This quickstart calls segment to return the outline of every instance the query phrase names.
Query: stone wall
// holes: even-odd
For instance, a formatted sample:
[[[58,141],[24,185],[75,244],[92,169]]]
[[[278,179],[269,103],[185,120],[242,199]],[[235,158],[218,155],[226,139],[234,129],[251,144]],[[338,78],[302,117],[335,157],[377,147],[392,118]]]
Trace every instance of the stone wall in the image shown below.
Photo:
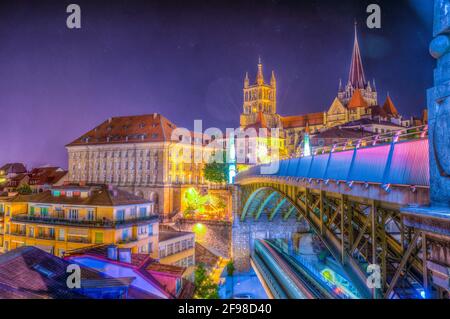
[[[237,272],[247,272],[250,268],[250,257],[253,247],[255,239],[290,239],[294,233],[309,231],[309,227],[305,220],[298,221],[296,217],[292,217],[286,221],[278,216],[273,221],[269,221],[267,216],[265,214],[257,221],[250,219],[243,221],[235,217],[232,228],[232,256]]]
[[[188,219],[181,219],[176,222],[174,228],[180,231],[196,232],[196,241],[204,246],[212,252],[217,255],[229,258],[231,257],[231,229],[232,225],[231,222],[221,221],[203,221]]]

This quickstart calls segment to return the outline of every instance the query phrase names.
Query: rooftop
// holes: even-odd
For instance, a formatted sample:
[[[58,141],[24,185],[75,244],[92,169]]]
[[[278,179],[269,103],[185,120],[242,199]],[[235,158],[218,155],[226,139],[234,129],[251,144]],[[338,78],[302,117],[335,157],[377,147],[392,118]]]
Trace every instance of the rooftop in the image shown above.
[[[176,129],[176,125],[160,114],[154,113],[154,114],[134,116],[114,117],[110,118],[66,146],[88,145],[105,144],[132,143],[161,142],[170,141],[173,130]]]
[[[172,239],[182,237],[188,235],[194,235],[194,233],[190,232],[169,231],[168,231],[164,230],[159,232],[159,242],[167,241]]]
[[[35,247],[28,247],[24,246],[8,252],[0,256],[0,299],[9,299],[13,298],[18,299],[26,298],[43,299],[58,299],[81,298],[87,298],[68,288],[66,283],[67,275],[66,271],[67,267],[70,263],[64,260]],[[102,280],[103,277],[97,272],[85,267],[81,267],[81,273],[82,279],[89,280]]]
[[[66,196],[60,193],[58,197],[54,195],[51,190],[45,191],[37,194],[27,195],[18,195],[12,200],[15,202],[26,202],[52,204],[88,205],[89,206],[116,206],[140,204],[146,204],[150,202],[125,191],[117,189],[110,190],[105,186],[101,186],[99,187],[86,187],[85,190],[90,190],[89,194],[85,197],[79,196]],[[60,187],[56,187],[55,190],[61,189]],[[66,186],[67,190],[72,187]],[[75,189],[80,189],[79,187],[75,187]]]

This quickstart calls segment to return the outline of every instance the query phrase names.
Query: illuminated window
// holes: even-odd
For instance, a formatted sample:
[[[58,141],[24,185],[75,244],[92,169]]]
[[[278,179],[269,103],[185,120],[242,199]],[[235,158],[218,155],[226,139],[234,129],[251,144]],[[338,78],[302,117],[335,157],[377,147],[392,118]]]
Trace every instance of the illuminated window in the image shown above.
[[[96,244],[100,244],[103,243],[103,232],[95,232],[95,242]]]

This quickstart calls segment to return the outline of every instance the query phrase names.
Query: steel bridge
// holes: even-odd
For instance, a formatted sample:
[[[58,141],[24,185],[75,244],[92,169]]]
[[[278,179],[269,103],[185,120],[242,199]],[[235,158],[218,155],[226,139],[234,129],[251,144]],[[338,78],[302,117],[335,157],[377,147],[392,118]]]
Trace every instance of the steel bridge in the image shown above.
[[[404,208],[429,204],[429,158],[427,126],[397,132],[367,140],[350,141],[345,144],[314,150],[314,156],[285,159],[279,162],[279,169],[276,174],[268,175],[261,174],[261,166],[255,166],[237,176],[235,182],[238,188],[240,206],[238,210],[241,223],[250,218],[256,221],[265,214],[270,222],[277,214],[286,220],[294,215],[299,219],[305,219],[313,230],[317,233],[335,258],[339,261],[356,287],[365,298],[414,298],[417,285],[428,286],[427,256],[433,239],[428,232],[417,227],[417,217],[401,212]],[[381,286],[368,285],[368,265],[379,265],[381,273]],[[441,216],[435,216],[434,227],[438,224]]]

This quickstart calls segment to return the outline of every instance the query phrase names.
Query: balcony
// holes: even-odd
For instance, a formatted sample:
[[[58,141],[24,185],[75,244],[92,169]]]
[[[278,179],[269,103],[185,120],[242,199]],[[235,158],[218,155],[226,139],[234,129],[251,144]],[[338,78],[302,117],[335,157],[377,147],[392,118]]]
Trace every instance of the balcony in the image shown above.
[[[36,239],[51,240],[55,240],[56,238],[56,236],[54,235],[42,234],[40,234],[35,237]]]
[[[155,222],[159,220],[159,215],[153,215],[149,216],[122,220],[116,220],[116,221],[104,219],[102,220],[80,220],[60,218],[55,217],[51,216],[31,216],[27,214],[20,214],[12,216],[11,220],[13,221],[25,223],[39,224],[58,225],[63,225],[83,227],[100,228],[120,228],[142,223]]]
[[[117,243],[122,245],[132,243],[137,242],[139,239],[135,237],[129,237],[131,238],[122,239],[117,242]]]
[[[92,242],[88,239],[90,238],[78,237],[68,237],[67,240],[67,242],[74,243],[84,243],[89,244]]]
[[[11,230],[10,235],[15,236],[26,236],[26,232],[24,231],[12,231]]]

